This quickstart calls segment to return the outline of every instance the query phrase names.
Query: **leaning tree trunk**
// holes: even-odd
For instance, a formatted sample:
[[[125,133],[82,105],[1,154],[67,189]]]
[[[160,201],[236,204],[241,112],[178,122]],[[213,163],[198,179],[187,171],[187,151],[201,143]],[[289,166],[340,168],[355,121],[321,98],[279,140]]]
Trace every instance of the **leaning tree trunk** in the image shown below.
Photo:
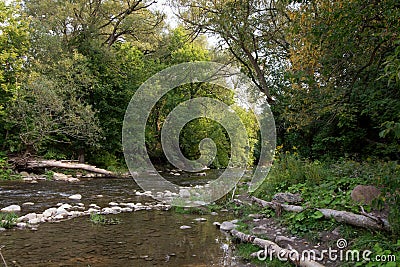
[[[315,208],[320,211],[327,220],[332,218],[339,222],[343,222],[351,225],[370,229],[392,231],[388,221],[382,218],[375,217],[371,216],[366,216],[345,211],[341,211],[330,209]],[[282,204],[275,202],[270,202],[254,197],[251,199],[258,204],[264,207],[269,207],[276,210],[280,209],[291,212],[302,212],[305,208],[298,206],[292,205]]]
[[[288,260],[292,262],[297,266],[308,267],[322,267],[325,266],[311,259],[306,258],[302,258],[301,255],[296,254],[297,251],[282,248],[274,242],[243,233],[234,229],[230,231],[231,235],[237,237],[243,242],[248,242],[258,246],[263,249],[264,249],[264,253],[272,253],[272,256],[277,256],[279,255],[278,259],[287,261]],[[267,256],[269,255],[264,255]]]
[[[40,160],[38,161],[27,161],[26,166],[28,168],[52,168],[73,169],[78,169],[100,174],[111,177],[115,177],[116,175],[112,172],[108,171],[104,169],[98,168],[96,166],[86,165],[88,164],[76,163],[64,162],[52,160]]]

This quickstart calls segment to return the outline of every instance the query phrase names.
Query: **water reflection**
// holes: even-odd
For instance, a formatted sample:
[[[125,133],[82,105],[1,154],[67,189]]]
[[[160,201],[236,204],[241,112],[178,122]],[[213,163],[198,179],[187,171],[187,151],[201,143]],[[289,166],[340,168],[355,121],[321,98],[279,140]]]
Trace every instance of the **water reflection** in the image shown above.
[[[14,261],[16,266],[194,266],[240,266],[232,254],[229,238],[214,227],[212,222],[230,219],[228,214],[221,214],[217,216],[206,215],[207,222],[198,222],[193,220],[200,216],[184,214],[178,214],[171,211],[141,211],[108,216],[118,218],[122,223],[115,225],[93,225],[86,216],[58,223],[46,223],[39,225],[37,231],[12,229],[0,233],[0,245],[4,245],[2,252],[10,267]],[[83,202],[87,208],[90,203],[95,203],[102,207],[107,206],[109,201],[124,202],[144,202],[153,200],[136,196],[134,192],[139,189],[131,180],[121,179],[94,179],[72,184],[45,181],[34,184],[28,184],[20,182],[0,182],[0,207],[27,202],[35,202],[33,206],[23,206],[21,213],[40,212],[47,208],[55,206],[59,202],[68,203],[75,202],[68,199],[69,195],[79,193],[84,197],[78,202]],[[180,230],[181,225],[190,225],[190,229]]]

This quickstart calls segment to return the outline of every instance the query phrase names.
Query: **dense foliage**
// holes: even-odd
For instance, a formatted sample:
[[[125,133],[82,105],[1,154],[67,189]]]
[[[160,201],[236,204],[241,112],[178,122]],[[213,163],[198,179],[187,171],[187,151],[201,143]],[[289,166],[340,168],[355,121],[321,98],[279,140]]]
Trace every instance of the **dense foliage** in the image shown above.
[[[171,65],[191,61],[223,61],[238,65],[267,96],[275,116],[279,143],[287,151],[295,147],[302,157],[317,159],[335,159],[345,156],[359,160],[371,157],[395,160],[399,159],[400,117],[399,72],[400,52],[398,35],[400,8],[397,1],[329,1],[325,0],[299,1],[227,0],[209,1],[171,0],[183,25],[171,30],[165,23],[165,15],[152,8],[153,1],[90,1],[76,0],[67,2],[30,0],[22,2],[0,3],[0,91],[0,130],[1,150],[8,154],[37,155],[49,158],[80,158],[105,167],[122,165],[121,128],[126,106],[138,87],[153,74]],[[219,88],[196,84],[179,87],[161,99],[154,108],[146,128],[147,144],[151,159],[165,161],[160,144],[160,130],[168,113],[180,102],[197,97],[205,96],[219,99],[230,105],[234,102],[232,94]],[[225,167],[230,154],[230,141],[224,129],[214,122],[200,119],[187,124],[181,135],[182,151],[190,158],[199,157],[198,144],[201,139],[211,136],[218,145],[218,155],[213,167]],[[251,164],[257,160],[257,127],[253,115],[237,106],[237,111],[245,122],[251,141]],[[212,33],[220,39],[216,49],[210,49],[202,33]]]

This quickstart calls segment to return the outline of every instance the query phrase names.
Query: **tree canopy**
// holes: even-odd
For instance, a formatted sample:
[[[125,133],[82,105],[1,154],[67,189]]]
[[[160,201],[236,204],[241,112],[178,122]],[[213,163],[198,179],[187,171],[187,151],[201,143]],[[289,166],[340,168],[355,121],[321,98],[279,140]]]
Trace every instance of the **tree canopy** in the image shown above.
[[[266,96],[275,116],[279,144],[289,151],[294,147],[306,158],[336,158],[349,155],[358,158],[373,156],[390,159],[399,159],[400,113],[400,72],[399,5],[396,0],[378,1],[337,1],[319,0],[305,1],[227,0],[205,1],[177,0],[170,2],[182,24],[173,29],[168,26],[165,14],[153,8],[154,1],[144,0],[45,1],[29,0],[8,4],[0,0],[0,131],[1,149],[7,153],[33,154],[49,158],[75,158],[85,153],[88,161],[104,166],[122,165],[121,129],[126,107],[139,86],[155,73],[175,64],[194,61],[217,61],[238,66]],[[152,159],[165,162],[160,139],[160,132],[166,117],[177,104],[196,97],[212,97],[232,106],[245,124],[250,138],[251,164],[257,161],[259,134],[254,114],[236,104],[232,93],[217,86],[193,83],[176,88],[161,99],[153,109],[146,127],[147,146]],[[198,143],[205,138],[214,138],[218,145],[218,152],[214,167],[225,167],[229,156],[230,140],[222,126],[207,119],[198,119],[187,124],[181,134],[181,149],[186,156],[193,159],[199,156]],[[213,35],[219,40],[216,47],[211,47],[205,34]]]

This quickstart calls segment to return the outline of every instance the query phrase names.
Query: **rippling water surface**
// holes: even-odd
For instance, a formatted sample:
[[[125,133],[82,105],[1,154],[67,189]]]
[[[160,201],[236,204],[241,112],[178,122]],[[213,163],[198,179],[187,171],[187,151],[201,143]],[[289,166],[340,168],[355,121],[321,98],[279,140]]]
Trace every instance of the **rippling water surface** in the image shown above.
[[[212,222],[231,219],[230,214],[222,213],[217,216],[205,215],[207,222],[198,222],[193,220],[201,216],[190,214],[180,214],[170,211],[139,211],[106,216],[110,218],[118,218],[121,223],[113,225],[93,225],[87,216],[61,222],[40,224],[36,230],[26,229],[12,229],[0,233],[0,246],[4,246],[1,251],[9,266],[31,266],[210,266],[238,266],[243,265],[233,257],[228,237],[213,226]],[[151,202],[153,199],[136,196],[134,191],[139,189],[131,179],[87,179],[77,183],[43,181],[36,184],[31,184],[15,181],[0,182],[0,207],[15,204],[21,205],[25,202],[34,202],[33,206],[22,206],[21,214],[32,212],[40,212],[59,203],[66,203],[83,202],[87,208],[89,204],[94,203],[102,207],[108,206],[109,201],[120,202]],[[182,177],[170,177],[186,185],[204,182],[204,178]],[[78,201],[69,200],[68,196],[78,193],[82,195],[82,199]],[[181,225],[189,225],[190,229],[180,230]],[[214,174],[210,171],[208,179]]]

